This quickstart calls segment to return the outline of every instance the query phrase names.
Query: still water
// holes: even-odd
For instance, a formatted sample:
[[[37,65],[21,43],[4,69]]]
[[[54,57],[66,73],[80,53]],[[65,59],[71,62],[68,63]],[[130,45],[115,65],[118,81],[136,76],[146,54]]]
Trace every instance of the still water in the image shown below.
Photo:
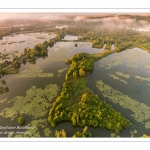
[[[77,42],[77,47],[75,47],[73,42],[57,42],[52,48],[48,48],[49,52],[47,58],[38,58],[36,64],[30,64],[22,65],[17,75],[9,75],[2,77],[6,80],[6,84],[9,88],[9,92],[4,94],[0,95],[0,126],[18,126],[17,119],[20,115],[23,115],[26,121],[25,126],[34,126],[36,130],[32,130],[32,136],[37,137],[53,137],[55,130],[60,130],[63,128],[67,132],[67,136],[71,137],[76,131],[82,131],[82,128],[78,127],[73,127],[70,122],[62,122],[58,124],[54,129],[47,123],[48,112],[53,102],[57,96],[61,91],[65,76],[69,66],[64,63],[64,59],[68,59],[75,54],[81,52],[94,53],[98,53],[103,49],[92,48],[92,44],[88,42]],[[149,123],[150,119],[142,117],[142,114],[148,114],[149,112],[150,103],[149,99],[150,81],[149,77],[150,73],[150,66],[148,63],[150,56],[147,52],[142,50],[138,48],[129,49],[120,53],[115,53],[101,59],[94,64],[94,71],[88,78],[88,86],[97,94],[98,94],[101,100],[106,100],[106,102],[112,105],[116,110],[121,112],[126,118],[130,119],[133,125],[128,129],[124,129],[119,133],[115,136],[122,137],[140,137],[143,133],[150,135],[149,127]],[[115,97],[109,97],[110,93],[104,91],[98,88],[96,81],[101,80],[106,85],[112,88],[120,97],[124,96],[125,98],[128,97],[127,102],[129,102],[129,97],[131,104],[134,107],[126,107],[119,101],[115,103]],[[89,127],[88,129],[92,134],[93,137],[110,137],[115,132],[104,129],[99,127],[95,128]],[[135,102],[147,109],[142,112],[143,113],[138,113],[134,104],[131,103]],[[47,96],[45,101],[46,105],[43,104],[43,96],[47,94]],[[8,134],[1,134],[0,137],[8,137]],[[136,119],[137,116],[133,115],[134,113],[139,115],[140,120]],[[20,109],[15,105],[20,105]],[[33,92],[38,94],[34,95],[33,96]],[[47,88],[46,87],[47,85],[51,85]],[[29,111],[35,112],[37,113],[32,113]],[[14,133],[12,137],[16,136]],[[53,96],[49,96],[50,93]],[[38,101],[38,105],[35,103]],[[21,131],[26,131],[22,129]]]
[[[0,50],[1,54],[9,54],[7,55],[11,58],[6,60],[11,60],[12,56],[15,55],[19,57],[24,51],[24,48],[30,47],[29,48],[33,49],[36,44],[40,44],[41,43],[45,41],[43,40],[55,38],[56,34],[50,33],[46,33],[42,32],[44,33],[27,33],[17,34],[9,36],[5,36],[1,41],[0,39]],[[5,60],[0,60],[0,62],[2,62]]]
[[[100,99],[104,100],[108,103],[112,105],[115,109],[121,112],[124,116],[130,120],[133,124],[130,129],[125,129],[120,132],[119,136],[124,137],[128,137],[132,131],[136,130],[134,136],[139,138],[143,133],[150,134],[149,128],[150,128],[149,124],[150,118],[149,116],[150,112],[150,101],[149,99],[150,95],[149,90],[150,92],[150,72],[149,68],[150,68],[148,61],[150,57],[149,53],[138,48],[129,49],[120,53],[115,53],[103,58],[97,62],[96,61],[94,71],[88,78],[88,85],[93,91],[99,95]],[[106,89],[99,89],[96,85],[96,81],[102,80],[104,84],[109,86],[112,90]],[[122,98],[125,100],[120,100]]]
[[[52,129],[47,122],[48,113],[51,106],[56,97],[61,91],[62,85],[64,81],[65,75],[69,67],[69,66],[65,64],[65,59],[69,59],[71,57],[75,54],[81,52],[96,53],[100,51],[100,49],[92,49],[92,43],[78,42],[78,47],[75,47],[73,42],[57,42],[52,48],[48,48],[49,52],[46,58],[38,58],[36,64],[32,64],[26,63],[26,65],[22,65],[20,69],[18,74],[14,75],[7,75],[2,78],[6,81],[6,85],[0,85],[1,86],[5,86],[9,87],[9,92],[4,94],[0,95],[0,126],[18,126],[17,119],[20,115],[23,115],[26,121],[25,126],[33,125],[39,128],[31,132],[36,132],[36,134],[32,134],[32,136],[40,137],[49,136],[54,136],[54,131],[57,129]],[[46,96],[46,104],[44,108],[42,108],[43,104],[42,103],[43,95],[48,94],[53,96]],[[58,94],[50,93],[53,89],[57,90]],[[43,131],[46,128],[50,135],[46,135]],[[7,137],[9,134],[1,134],[0,137]],[[35,96],[32,93],[35,92],[39,92],[39,95]],[[51,86],[56,84],[59,89],[58,91],[56,87]],[[45,89],[46,85],[50,85],[50,88]],[[72,128],[74,133],[75,129],[70,124],[70,128]],[[61,125],[55,128],[61,129]],[[40,119],[42,124],[43,122],[44,128],[40,123]],[[38,113],[43,113],[44,111],[44,115],[41,115]],[[76,128],[76,130],[81,130],[81,128]],[[72,133],[68,132],[68,136]],[[34,91],[32,88],[34,85]],[[39,105],[35,104],[39,102]],[[37,113],[39,114],[36,118]],[[23,129],[19,131],[24,131]],[[63,126],[65,125],[66,123],[63,124]],[[51,91],[48,93],[47,91]],[[12,136],[16,136],[15,134]],[[34,98],[36,96],[36,99]]]

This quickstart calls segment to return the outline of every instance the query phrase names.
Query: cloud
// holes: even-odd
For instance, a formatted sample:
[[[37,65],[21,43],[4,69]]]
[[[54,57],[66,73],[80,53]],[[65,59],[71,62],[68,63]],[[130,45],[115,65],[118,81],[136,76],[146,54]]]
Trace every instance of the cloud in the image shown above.
[[[85,20],[84,16],[76,16],[73,20],[76,22],[81,21],[85,21]]]

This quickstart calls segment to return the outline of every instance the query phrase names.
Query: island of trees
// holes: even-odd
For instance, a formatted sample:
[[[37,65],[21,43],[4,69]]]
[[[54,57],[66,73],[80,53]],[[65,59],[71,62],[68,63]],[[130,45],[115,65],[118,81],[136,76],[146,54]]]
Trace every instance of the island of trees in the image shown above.
[[[98,126],[109,129],[109,130],[113,130],[117,132],[121,131],[123,128],[127,128],[131,126],[131,122],[127,119],[123,117],[121,113],[117,112],[112,106],[107,104],[106,102],[99,99],[98,95],[94,94],[94,92],[87,87],[87,76],[93,71],[94,67],[94,62],[116,51],[103,51],[103,52],[96,54],[79,53],[74,55],[71,59],[66,61],[71,65],[71,66],[66,75],[62,90],[59,97],[57,97],[50,110],[49,114],[48,121],[52,127],[55,127],[57,123],[58,123],[64,120],[69,121],[71,121],[73,126],[78,126],[82,127],[89,126],[97,127]]]

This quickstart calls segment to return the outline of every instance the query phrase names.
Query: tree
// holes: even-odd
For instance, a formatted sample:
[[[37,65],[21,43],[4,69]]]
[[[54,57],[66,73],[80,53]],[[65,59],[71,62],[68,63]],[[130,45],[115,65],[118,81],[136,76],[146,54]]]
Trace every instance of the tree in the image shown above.
[[[77,43],[75,43],[75,47],[77,47]]]
[[[63,138],[66,137],[67,134],[66,133],[64,129],[60,130],[62,131],[57,131],[56,129],[55,133],[55,137],[59,138],[59,137]]]
[[[42,50],[41,44],[37,44],[39,45],[35,45],[34,50],[39,52],[43,51]]]
[[[85,76],[85,71],[81,68],[80,67],[79,74],[81,77]]]
[[[84,102],[87,101],[88,97],[87,93],[86,93],[82,95],[81,100],[82,101]]]
[[[24,116],[20,116],[17,120],[17,122],[21,125],[23,125],[25,122],[24,118],[22,117]]]
[[[83,133],[85,133],[87,131],[88,127],[89,126],[85,126],[83,129]]]
[[[67,82],[69,78],[68,74],[66,74],[65,79]]]
[[[150,138],[150,136],[146,134],[144,134],[140,137],[143,138]]]
[[[16,55],[13,59],[13,61],[18,60],[18,57]]]
[[[46,56],[47,55],[47,51],[43,49],[41,53],[42,56]]]
[[[3,84],[6,84],[6,81],[5,80],[1,80],[2,85]]]
[[[27,55],[28,60],[29,59],[31,58],[31,57],[29,53]]]
[[[75,137],[82,137],[82,133],[78,131],[72,136]]]
[[[18,60],[14,60],[13,64],[11,65],[16,69],[18,69],[20,65],[19,66],[19,61]]]
[[[86,125],[86,121],[84,120],[82,120],[82,126],[85,126]]]
[[[35,61],[35,59],[36,59],[34,54],[33,53],[30,55],[31,61]]]
[[[75,70],[73,73],[73,77],[76,78],[77,78],[77,72]]]
[[[26,61],[24,57],[22,60],[22,62],[25,66],[26,62]]]
[[[99,99],[98,95],[96,94],[95,93],[95,98],[98,99]]]
[[[24,50],[25,55],[27,52],[28,52],[26,47]]]
[[[9,88],[7,86],[5,89],[6,92],[9,92]]]
[[[65,62],[65,63],[69,65],[70,63],[71,65],[71,60],[66,59]]]
[[[89,132],[87,132],[88,127],[86,126],[84,127],[82,132],[77,131],[72,137],[91,137],[93,135]]]
[[[57,125],[52,121],[50,121],[51,126],[54,127]]]

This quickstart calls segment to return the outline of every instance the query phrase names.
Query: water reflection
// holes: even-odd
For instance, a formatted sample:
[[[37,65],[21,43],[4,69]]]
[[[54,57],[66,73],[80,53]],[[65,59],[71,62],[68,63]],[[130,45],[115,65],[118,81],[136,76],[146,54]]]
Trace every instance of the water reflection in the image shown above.
[[[149,95],[150,85],[149,87],[150,82],[148,79],[150,74],[149,67],[150,69],[149,62],[150,56],[147,52],[137,48],[124,51],[120,53],[115,53],[103,58],[97,62],[96,61],[94,71],[88,78],[88,85],[95,93],[99,95],[100,99],[105,100],[110,104],[117,110],[121,112],[125,117],[130,119],[133,125],[128,129],[123,130],[117,135],[123,137],[129,137],[133,136],[133,132],[135,137],[140,137],[144,133],[149,134],[144,124],[137,122],[132,115],[132,111],[122,108],[119,104],[115,104],[106,97],[104,98],[103,94],[100,92],[96,86],[95,81],[100,80],[114,89],[128,96],[133,99],[150,107]],[[3,103],[1,103],[0,108],[0,113],[4,109],[8,107],[12,107],[13,103],[7,102],[18,96],[26,96],[26,91],[32,87],[30,86],[35,86],[38,88],[43,89],[46,85],[51,84],[57,84],[61,91],[67,69],[63,69],[70,67],[64,63],[64,59],[68,59],[75,54],[81,52],[94,53],[98,53],[104,49],[92,48],[92,44],[89,42],[77,42],[78,47],[75,47],[74,42],[57,42],[54,46],[48,49],[48,55],[45,59],[41,58],[37,58],[36,64],[30,64],[28,63],[25,65],[22,64],[18,74],[18,76],[20,75],[32,66],[38,67],[35,69],[42,69],[39,76],[31,77],[27,77],[22,76],[18,78],[14,75],[7,75],[3,77],[7,82],[7,86],[9,87],[10,91],[0,96],[0,100],[8,99]],[[45,124],[44,128],[49,128],[52,132],[51,136],[54,136],[54,131],[64,128],[70,137],[77,131],[82,131],[82,128],[77,127],[73,127],[70,122],[62,122],[53,129],[49,124]],[[99,128],[95,128],[89,127],[88,131],[90,131],[94,137],[110,137],[113,132],[105,129]],[[17,126],[17,120],[11,121],[0,116],[0,125],[13,125]],[[34,119],[30,116],[24,114],[26,120],[26,126]],[[49,108],[47,108],[47,115],[36,119],[47,119]],[[41,130],[39,127],[38,131],[41,136],[45,136]],[[140,82],[140,78],[137,78],[137,76],[142,78],[144,82]],[[41,73],[45,73],[46,76],[41,77]],[[48,73],[52,73],[54,76],[48,76]],[[10,49],[14,47],[10,44]],[[29,46],[27,43],[25,47]],[[112,77],[118,77],[116,79]],[[134,133],[136,129],[137,133]],[[55,100],[54,98],[51,103]],[[146,125],[148,126],[148,121]],[[127,82],[128,84],[123,83]],[[34,45],[34,41],[32,44]]]
[[[92,48],[92,43],[81,42],[77,42],[78,46],[79,47],[75,47],[73,42],[57,42],[53,47],[49,48],[48,57],[44,58],[39,58],[36,60],[36,64],[29,64],[28,62],[24,65],[22,64],[19,71],[17,75],[5,75],[3,79],[7,81],[7,86],[9,87],[10,91],[1,95],[0,96],[0,100],[8,99],[3,103],[1,103],[0,108],[0,114],[5,108],[9,107],[9,108],[13,107],[13,99],[19,97],[19,96],[26,97],[26,91],[32,87],[30,86],[36,86],[37,88],[44,89],[45,86],[49,84],[57,84],[61,92],[62,85],[64,81],[66,72],[67,72],[67,68],[69,68],[69,66],[65,64],[65,59],[69,59],[71,57],[75,54],[80,52],[95,53],[99,52],[102,49]],[[16,118],[12,121],[11,122],[11,118],[6,119],[4,118],[0,115],[0,124],[5,126],[10,125],[16,126],[18,125],[16,119]],[[23,114],[27,123],[24,125],[28,125],[33,120],[32,116],[26,115],[28,114]],[[67,123],[67,128],[68,128],[74,129],[68,132],[68,135],[70,135],[80,128],[75,128],[69,123]],[[54,131],[57,129],[53,129],[49,124],[46,124],[44,128],[48,128],[52,131],[52,136],[54,136]],[[35,118],[38,120],[41,119],[47,119],[47,117],[50,107],[46,108],[47,114],[47,115],[39,118]],[[38,128],[38,131],[42,137],[46,135],[43,134],[43,129]],[[60,127],[65,128],[66,124],[66,123],[60,123]],[[33,76],[33,71],[35,71],[36,76]],[[49,76],[49,72],[53,74],[53,76]],[[32,76],[30,71],[30,70],[32,70]],[[8,136],[6,135],[0,135],[3,136]],[[55,100],[53,99],[51,103]],[[38,71],[38,75],[37,77],[37,73]],[[59,124],[58,127],[59,129]]]
[[[7,56],[11,58],[9,59],[6,59],[2,60],[1,58],[0,62],[2,62],[6,60],[12,60],[10,59],[15,55],[19,57],[20,57],[21,53],[22,55],[24,51],[24,48],[30,47],[29,48],[33,49],[35,45],[41,43],[45,40],[47,39],[51,39],[55,37],[56,36],[55,34],[41,33],[23,33],[21,34],[17,34],[10,36],[3,37],[3,40],[0,40],[0,53],[1,53],[0,55],[9,55]]]
[[[88,84],[91,89],[97,94],[98,94],[101,99],[107,101],[107,103],[111,104],[116,110],[121,112],[124,116],[131,120],[133,124],[131,128],[135,128],[138,132],[133,136],[140,137],[144,132],[147,133],[150,132],[147,130],[148,126],[148,122],[144,121],[143,123],[137,120],[144,117],[144,118],[147,117],[147,111],[149,111],[150,103],[149,99],[150,95],[149,92],[150,88],[149,83],[150,85],[149,75],[150,75],[148,70],[147,72],[147,67],[149,66],[148,59],[149,61],[150,57],[149,53],[138,48],[133,48],[135,49],[129,49],[120,53],[115,53],[108,56],[102,59],[95,63],[95,66],[94,71],[88,78]],[[120,95],[113,96],[113,94],[108,94],[101,92],[104,90],[101,86],[100,91],[96,86],[95,81],[99,80],[103,81],[104,84],[107,85],[115,90],[119,92],[123,93],[124,97],[126,94],[126,104],[130,103],[128,99],[132,99],[140,105],[145,106],[148,110],[144,109],[145,112],[141,113],[139,117],[135,118],[134,117],[133,112],[135,112],[137,108],[138,107],[132,107],[132,102],[130,105],[132,109],[130,112],[128,107],[124,108],[122,104],[124,102],[120,100],[120,104],[118,106],[115,102],[119,96]],[[122,130],[121,132],[121,136],[126,136],[128,130],[129,133],[129,129],[126,130]],[[141,83],[140,77],[142,77],[143,81]],[[111,99],[115,99],[112,103]],[[140,114],[140,112],[139,108],[138,110]],[[109,91],[108,88],[107,91]],[[124,84],[127,83],[129,84]]]
[[[80,36],[66,35],[63,40],[78,40],[78,39]]]

